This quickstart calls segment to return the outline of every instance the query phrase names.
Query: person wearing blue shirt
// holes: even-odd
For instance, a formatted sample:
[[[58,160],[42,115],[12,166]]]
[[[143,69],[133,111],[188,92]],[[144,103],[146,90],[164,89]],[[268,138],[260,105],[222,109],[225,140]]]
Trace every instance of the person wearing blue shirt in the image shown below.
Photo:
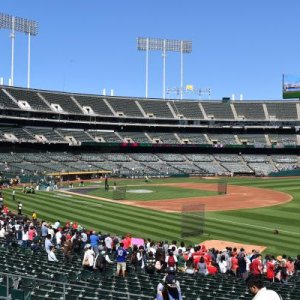
[[[97,233],[94,231],[93,231],[91,236],[90,234],[90,244],[94,251],[96,255],[99,253],[98,246],[99,240],[99,236],[95,234]]]
[[[126,258],[128,254],[128,252],[122,247],[124,247],[124,243],[121,242],[119,247],[118,247],[116,251],[117,269],[117,273],[115,274],[119,275],[121,270],[122,273],[122,276],[125,277],[126,267]]]

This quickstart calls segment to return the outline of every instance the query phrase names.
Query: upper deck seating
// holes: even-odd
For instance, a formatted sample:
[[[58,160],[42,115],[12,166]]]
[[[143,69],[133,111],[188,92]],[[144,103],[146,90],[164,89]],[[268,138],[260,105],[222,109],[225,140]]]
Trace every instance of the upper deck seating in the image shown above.
[[[57,129],[57,131],[61,134],[66,137],[74,137],[77,141],[82,142],[94,142],[94,140],[83,130],[77,130],[61,129]]]
[[[50,109],[38,95],[37,92],[31,90],[7,88],[5,89],[18,101],[26,101],[30,106],[33,110],[50,111],[52,111]]]
[[[285,145],[292,146],[296,146],[297,144],[297,135],[291,134],[269,134],[269,139],[271,143],[275,143]]]
[[[103,100],[106,97],[92,96],[83,96],[75,95],[74,97],[82,107],[91,107],[95,115],[96,114],[106,116],[112,116],[114,115],[110,108],[107,105]]]
[[[101,142],[122,142],[122,140],[114,133],[116,132],[106,132],[95,130],[88,130],[89,134],[95,139]]]
[[[120,115],[124,114],[125,116],[136,117],[143,117],[143,115],[141,111],[134,100],[132,99],[121,98],[117,97],[119,98],[108,98],[107,100],[108,102],[117,114]]]
[[[19,108],[17,104],[5,94],[3,90],[1,88],[0,93],[0,108],[5,109],[17,109]]]
[[[40,93],[46,100],[49,104],[57,104],[62,108],[64,112],[69,113],[82,114],[82,112],[81,110],[72,99],[70,94],[55,93],[41,92]]]
[[[128,139],[130,139],[134,142],[139,143],[151,143],[149,139],[147,137],[144,132],[130,132],[120,131],[122,132],[118,132],[120,136],[125,140],[123,141],[128,141]]]
[[[234,102],[234,106],[237,114],[238,119],[243,116],[246,119],[250,119],[248,120],[255,119],[265,120],[265,114],[263,109],[263,105],[262,103],[258,103],[250,102],[242,101],[244,102]]]
[[[140,100],[139,103],[142,107],[144,111],[149,117],[164,118],[174,119],[174,117],[168,106],[166,101],[158,100]]]
[[[278,120],[289,119],[297,120],[298,118],[296,106],[296,102],[268,102],[270,103],[266,103],[267,108],[270,118],[273,117]]]
[[[229,103],[215,102],[202,102],[202,105],[205,111],[208,118],[211,118],[208,116],[213,116],[215,120],[216,119],[229,119],[233,120],[234,118],[233,113],[231,107]]]
[[[256,147],[264,147],[268,144],[267,143],[265,136],[262,134],[239,134],[238,137],[241,143],[242,143],[245,141],[247,141],[247,145],[253,145]]]
[[[66,141],[58,134],[52,129],[54,128],[46,128],[30,127],[26,127],[26,130],[32,134],[33,136],[40,135],[38,136],[43,136],[47,139],[48,143],[66,143]]]
[[[175,137],[174,133],[162,132],[148,132],[148,134],[152,139],[152,143],[156,143],[159,141],[160,143],[160,141],[165,144],[178,144],[180,143],[176,137]]]
[[[202,112],[199,106],[199,102],[197,101],[169,101],[169,102],[173,109],[175,113],[178,117],[182,117],[188,119],[204,119],[203,113]]]
[[[216,142],[220,144],[227,145],[234,145],[238,144],[238,143],[235,138],[234,135],[226,134],[208,134],[209,139],[213,142]]]

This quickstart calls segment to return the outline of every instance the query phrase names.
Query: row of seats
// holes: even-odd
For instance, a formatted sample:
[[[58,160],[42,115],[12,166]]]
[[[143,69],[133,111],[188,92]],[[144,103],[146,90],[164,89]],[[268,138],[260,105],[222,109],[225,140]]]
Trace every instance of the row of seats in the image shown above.
[[[219,175],[246,174],[267,175],[271,172],[275,172],[279,170],[287,170],[296,169],[299,164],[297,155],[273,155],[269,156],[265,155],[257,155],[217,154],[213,155],[207,154],[189,154],[159,153],[155,154],[145,153],[136,153],[132,154],[118,153],[79,153],[75,154],[68,152],[11,153],[4,152],[0,154],[0,172],[5,175],[7,172],[19,175],[43,174],[51,172],[67,172],[90,171],[107,170],[116,175],[125,176],[164,175],[181,174],[200,175],[215,174]]]
[[[123,142],[130,143],[176,144],[225,145],[250,145],[258,147],[264,147],[273,145],[282,146],[298,146],[298,135],[294,134],[235,134],[219,134],[187,133],[165,132],[119,132],[95,130],[80,130],[56,128],[22,127],[0,127],[0,140],[4,141],[19,142],[31,142],[54,143],[70,143],[95,142],[109,142],[119,143]]]
[[[46,254],[42,251],[32,252],[16,248],[6,247],[1,244],[0,246],[1,262],[0,260],[1,271],[11,274],[8,283],[5,275],[0,276],[0,297],[6,297],[7,286],[12,299],[33,299],[79,299],[85,300],[98,299],[108,300],[117,299],[121,300],[123,299],[144,300],[153,299],[155,294],[158,283],[162,282],[164,274],[159,274],[135,273],[128,260],[127,265],[128,274],[125,278],[116,276],[116,264],[110,265],[105,273],[92,272],[82,269],[81,264],[82,257],[74,253],[71,263],[64,263],[62,253],[58,250],[56,255],[60,263],[51,263],[47,262]],[[212,276],[191,275],[183,273],[177,273],[176,277],[180,284],[184,300],[201,300],[205,299],[214,300],[239,299],[249,300],[253,297],[247,288],[245,282],[241,279],[228,274],[219,274]],[[266,286],[276,291],[286,300],[297,300],[300,293],[300,274],[296,274],[290,278],[286,284],[265,282]]]
[[[229,102],[215,101],[160,100],[156,99],[147,99],[103,96],[53,92],[26,89],[3,86],[0,91],[0,107],[4,108],[15,109],[21,108],[26,110],[51,111],[76,114],[92,114],[106,116],[124,116],[138,118],[166,118],[173,119],[175,118],[194,119],[256,120],[295,120],[299,119],[297,111],[297,102],[287,101],[233,101]]]

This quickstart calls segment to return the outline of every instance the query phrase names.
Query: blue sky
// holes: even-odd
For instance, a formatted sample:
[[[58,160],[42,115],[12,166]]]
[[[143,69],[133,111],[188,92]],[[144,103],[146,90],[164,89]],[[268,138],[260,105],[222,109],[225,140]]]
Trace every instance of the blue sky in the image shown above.
[[[193,44],[193,53],[184,56],[184,84],[190,84],[200,88],[210,87],[212,91],[212,99],[218,99],[235,94],[237,99],[241,93],[245,99],[281,99],[282,74],[300,74],[300,39],[299,35],[300,21],[300,0],[273,1],[269,0],[188,0],[184,1],[172,0],[108,0],[63,0],[1,0],[0,12],[39,21],[39,33],[37,37],[32,38],[32,53],[31,86],[35,88],[85,93],[101,94],[103,88],[114,89],[116,95],[133,96],[145,96],[145,53],[136,51],[136,37],[145,37],[192,40]],[[17,33],[15,44],[15,72],[14,85],[26,87],[27,61],[27,40],[25,34]],[[149,59],[149,97],[162,97],[162,57],[160,52],[151,52]],[[9,31],[0,29],[0,75],[7,85],[10,76],[11,50]],[[180,86],[180,54],[169,52],[166,61],[166,86],[170,88]],[[174,94],[168,97],[178,97]]]

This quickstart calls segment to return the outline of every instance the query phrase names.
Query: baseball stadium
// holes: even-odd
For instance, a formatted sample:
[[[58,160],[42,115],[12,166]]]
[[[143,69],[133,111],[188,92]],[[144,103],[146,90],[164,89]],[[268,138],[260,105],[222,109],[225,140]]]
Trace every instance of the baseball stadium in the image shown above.
[[[134,299],[138,300],[163,299],[204,300],[253,299],[246,276],[260,278],[267,289],[275,291],[282,300],[300,300],[300,163],[300,106],[299,99],[271,100],[237,100],[226,97],[214,100],[185,99],[185,92],[194,88],[187,85],[182,91],[182,99],[160,98],[138,97],[47,90],[6,84],[2,82],[0,89],[0,182],[1,186],[0,249],[0,299],[46,299]],[[138,38],[137,43],[138,50],[166,50],[165,46],[173,44],[168,51],[191,52],[191,42]],[[19,19],[0,13],[1,21],[0,28],[13,30],[11,24]],[[30,37],[37,34],[34,21],[23,19],[23,29]],[[172,289],[178,283],[176,296],[158,288]],[[98,266],[99,257],[104,257],[104,262]],[[176,255],[175,265],[169,260]],[[175,281],[168,285],[168,278]],[[133,260],[137,251],[137,261]]]

